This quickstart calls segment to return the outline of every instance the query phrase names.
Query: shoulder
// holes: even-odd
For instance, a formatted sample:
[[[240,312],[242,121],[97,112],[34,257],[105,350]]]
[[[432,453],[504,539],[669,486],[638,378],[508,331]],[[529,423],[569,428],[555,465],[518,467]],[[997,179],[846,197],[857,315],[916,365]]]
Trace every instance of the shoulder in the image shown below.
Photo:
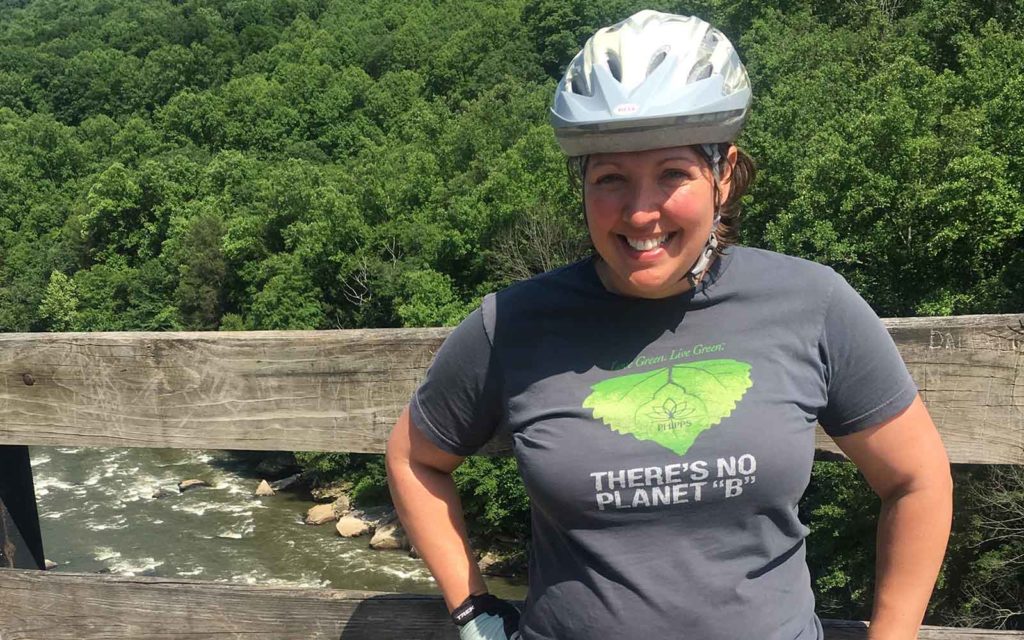
[[[560,291],[580,291],[590,282],[591,266],[592,258],[588,257],[561,267],[547,271],[517,282],[499,291],[496,295],[510,296],[531,295],[542,295]]]
[[[488,305],[496,305],[504,310],[515,310],[521,312],[530,312],[540,309],[550,309],[557,306],[577,304],[595,294],[595,279],[590,257],[546,272],[515,283],[486,297],[484,301],[485,312]]]
[[[737,245],[729,248],[728,252],[732,255],[728,269],[730,281],[772,295],[807,297],[828,297],[837,284],[844,281],[841,275],[830,267],[813,261],[768,250]]]

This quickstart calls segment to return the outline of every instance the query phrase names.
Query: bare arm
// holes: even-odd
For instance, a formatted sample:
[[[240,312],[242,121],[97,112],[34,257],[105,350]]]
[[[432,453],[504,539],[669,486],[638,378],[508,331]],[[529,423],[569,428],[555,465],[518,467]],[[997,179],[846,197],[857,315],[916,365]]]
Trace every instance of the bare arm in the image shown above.
[[[918,396],[906,410],[888,422],[851,435],[835,438],[836,443],[858,467],[882,502],[877,536],[876,583],[873,613],[868,640],[902,640],[916,638],[946,549],[952,517],[952,485],[948,457],[929,414]]]
[[[407,407],[399,418],[388,441],[385,460],[391,495],[402,523],[411,541],[437,582],[450,612],[470,595],[484,593],[487,589],[469,545],[461,503],[451,474],[464,459],[441,450],[426,438],[412,422]]]

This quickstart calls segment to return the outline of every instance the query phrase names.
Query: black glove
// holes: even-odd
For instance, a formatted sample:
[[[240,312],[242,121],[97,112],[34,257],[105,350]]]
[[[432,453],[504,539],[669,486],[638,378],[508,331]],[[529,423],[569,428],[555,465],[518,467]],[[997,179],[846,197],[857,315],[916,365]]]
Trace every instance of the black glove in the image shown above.
[[[511,604],[489,593],[479,595],[471,595],[451,613],[453,623],[460,627],[460,640],[519,640],[519,611]]]

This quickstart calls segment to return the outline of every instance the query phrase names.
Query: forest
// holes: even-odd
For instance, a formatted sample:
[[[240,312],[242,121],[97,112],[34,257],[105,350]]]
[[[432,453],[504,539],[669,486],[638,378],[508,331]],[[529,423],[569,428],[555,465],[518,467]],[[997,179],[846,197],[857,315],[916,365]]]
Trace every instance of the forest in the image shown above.
[[[358,0],[0,0],[0,332],[322,329],[456,325],[489,292],[589,253],[580,204],[546,118],[557,76],[593,30],[646,7],[702,16],[736,43],[754,84],[753,112],[739,143],[757,162],[760,175],[745,201],[741,242],[826,263],[844,275],[882,317],[1022,312],[1024,306],[1024,3],[1020,0],[716,0],[628,2],[621,0]],[[928,616],[929,623],[1024,629],[1024,472],[1019,468],[958,466],[955,532]],[[807,552],[822,617],[869,618],[878,502],[850,464],[820,462],[800,509],[812,529]],[[529,505],[511,460],[470,458],[456,476],[477,535],[529,538]],[[324,478],[349,478],[362,502],[388,500],[379,456],[303,453],[297,459]]]

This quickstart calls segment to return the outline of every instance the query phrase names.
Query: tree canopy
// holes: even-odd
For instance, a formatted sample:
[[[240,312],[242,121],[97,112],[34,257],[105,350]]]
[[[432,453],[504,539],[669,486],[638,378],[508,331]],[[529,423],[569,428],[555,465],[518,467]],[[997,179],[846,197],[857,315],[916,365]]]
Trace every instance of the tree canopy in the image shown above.
[[[397,3],[380,0],[0,0],[0,331],[315,329],[455,324],[492,290],[588,252],[579,204],[546,118],[557,76],[590,33],[641,8],[624,0],[413,0]],[[828,263],[846,277],[882,316],[1015,312],[1024,308],[1024,12],[1021,0],[781,0],[655,0],[646,7],[700,15],[722,29],[737,45],[755,86],[753,113],[739,142],[759,162],[759,176],[746,201],[742,242]],[[956,540],[969,559],[949,568],[937,601],[945,620],[1024,626],[1024,540],[1019,536],[988,544],[981,529],[991,504],[965,493],[970,520]],[[871,551],[834,555],[811,548],[819,599],[842,615],[865,615]],[[820,515],[819,539],[863,546],[846,525],[871,496],[841,488],[854,477],[819,465],[815,481],[840,491],[822,502],[812,490],[807,507]],[[464,485],[492,495],[498,486],[471,475]],[[999,599],[1017,607],[1009,617],[993,618]],[[522,513],[506,505],[490,514]],[[979,585],[999,585],[978,596]]]

